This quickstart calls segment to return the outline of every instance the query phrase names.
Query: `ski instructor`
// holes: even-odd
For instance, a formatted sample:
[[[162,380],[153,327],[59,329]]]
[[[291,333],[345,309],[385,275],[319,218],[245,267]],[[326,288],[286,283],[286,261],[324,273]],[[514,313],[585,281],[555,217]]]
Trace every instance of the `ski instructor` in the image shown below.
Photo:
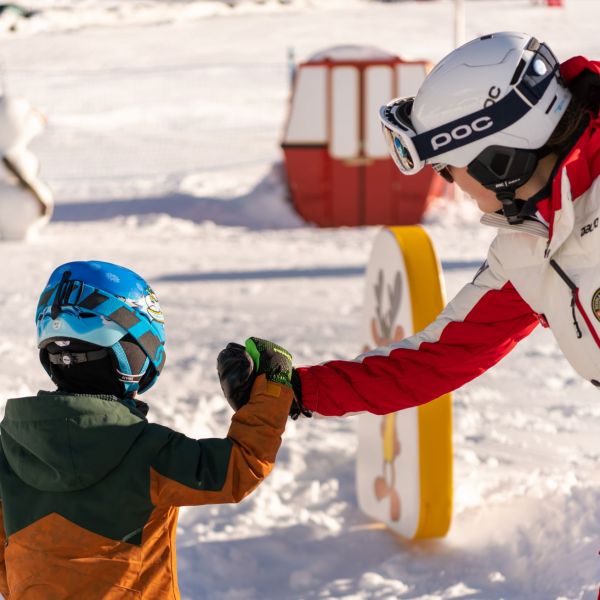
[[[397,98],[380,109],[380,118],[392,158],[402,173],[410,176],[429,165],[472,197],[484,214],[480,222],[498,229],[483,266],[428,327],[412,336],[386,347],[378,348],[347,361],[337,360],[293,370],[295,397],[291,415],[318,413],[334,417],[360,411],[383,414],[426,403],[459,387],[491,368],[539,324],[551,328],[560,348],[579,375],[600,387],[600,63],[578,56],[560,64],[547,45],[524,33],[502,32],[479,37],[451,52],[430,72],[415,97]],[[247,396],[248,385],[232,366],[232,356],[242,348],[232,344],[219,356],[218,365],[224,392]]]

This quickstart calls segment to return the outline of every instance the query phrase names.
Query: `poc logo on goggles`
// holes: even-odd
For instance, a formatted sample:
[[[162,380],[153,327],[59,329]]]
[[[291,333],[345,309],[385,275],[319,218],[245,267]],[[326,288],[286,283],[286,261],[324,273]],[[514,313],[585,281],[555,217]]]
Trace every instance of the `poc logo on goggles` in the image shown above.
[[[471,136],[474,132],[478,132],[486,130],[493,126],[493,122],[491,118],[487,116],[483,116],[476,119],[470,124],[460,124],[449,132],[440,133],[431,138],[431,143],[434,150],[436,150],[449,144],[454,140],[461,140]]]

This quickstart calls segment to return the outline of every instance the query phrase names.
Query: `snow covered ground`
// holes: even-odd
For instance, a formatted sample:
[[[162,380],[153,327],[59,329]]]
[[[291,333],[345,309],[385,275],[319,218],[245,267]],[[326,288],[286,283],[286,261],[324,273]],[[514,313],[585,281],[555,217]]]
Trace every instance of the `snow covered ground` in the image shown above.
[[[225,435],[230,415],[216,380],[215,357],[226,342],[256,335],[273,338],[292,350],[299,365],[353,356],[360,350],[358,335],[363,296],[363,273],[377,228],[323,230],[303,225],[286,203],[279,175],[281,156],[278,144],[288,96],[287,52],[292,46],[298,59],[337,43],[370,43],[410,58],[439,59],[452,48],[452,3],[447,0],[385,4],[355,0],[291,0],[290,4],[242,2],[232,9],[219,2],[37,0],[29,5],[42,13],[0,32],[4,83],[12,93],[23,94],[49,115],[49,130],[34,146],[58,203],[54,221],[34,244],[0,244],[0,398],[28,394],[50,385],[36,358],[33,317],[37,296],[52,268],[63,261],[94,258],[121,263],[142,273],[156,288],[167,319],[168,363],[159,383],[149,394],[152,418],[197,437]],[[355,418],[290,422],[274,473],[257,491],[239,506],[217,506],[182,510],[178,542],[180,586],[188,600],[286,600],[320,598],[442,600],[458,598],[521,600],[595,599],[600,579],[600,401],[597,390],[577,378],[546,330],[537,331],[489,373],[454,394],[455,512],[450,536],[440,541],[408,544],[359,513],[354,490]],[[567,0],[565,9],[548,9],[523,0],[468,0],[467,36],[508,29],[524,30],[546,40],[562,59],[578,53],[600,56],[598,0]],[[445,204],[432,208],[425,221],[443,262],[448,295],[456,292],[483,258],[493,232],[479,225],[476,209],[469,203]]]

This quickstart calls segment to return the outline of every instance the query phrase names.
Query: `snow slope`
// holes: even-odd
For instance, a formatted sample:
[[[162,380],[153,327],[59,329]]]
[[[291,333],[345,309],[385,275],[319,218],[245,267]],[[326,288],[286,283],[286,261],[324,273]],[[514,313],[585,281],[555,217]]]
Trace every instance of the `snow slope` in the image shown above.
[[[217,352],[229,341],[256,335],[273,338],[292,350],[299,365],[353,356],[359,351],[358,328],[363,300],[363,273],[377,228],[322,230],[304,225],[286,204],[279,174],[281,157],[278,145],[288,92],[287,50],[292,46],[299,60],[332,43],[366,43],[412,58],[439,59],[452,48],[452,5],[450,1],[378,3],[355,0],[292,0],[291,4],[243,2],[233,9],[216,2],[38,0],[30,4],[43,12],[0,36],[5,86],[43,108],[50,118],[47,134],[33,145],[58,201],[55,219],[39,240],[30,244],[0,244],[0,398],[28,394],[49,385],[35,354],[33,315],[38,294],[54,265],[69,260],[94,258],[122,263],[142,273],[156,287],[167,321],[169,363],[149,398],[152,418],[196,437],[225,435],[231,413],[219,390],[214,365]],[[443,600],[454,598],[545,600],[596,599],[599,580],[600,482],[600,405],[597,391],[574,374],[547,331],[538,330],[492,371],[454,394],[456,517],[446,540],[408,544],[361,515],[354,491],[355,418],[290,422],[274,473],[257,491],[240,505],[184,509],[180,521],[178,544],[180,583],[184,598],[192,600],[287,600],[317,598]],[[566,9],[548,9],[523,0],[473,0],[467,3],[468,37],[496,30],[523,29],[547,41],[562,59],[574,54],[600,55],[597,30],[600,6],[596,0],[566,0]],[[473,275],[494,232],[479,225],[477,210],[468,202],[438,205],[427,215],[426,224],[442,259],[449,296]]]

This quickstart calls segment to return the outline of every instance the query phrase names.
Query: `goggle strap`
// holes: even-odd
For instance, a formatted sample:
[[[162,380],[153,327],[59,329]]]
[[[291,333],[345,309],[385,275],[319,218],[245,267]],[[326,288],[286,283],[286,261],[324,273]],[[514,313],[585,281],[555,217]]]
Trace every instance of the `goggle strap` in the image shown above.
[[[521,82],[503,98],[490,107],[485,108],[433,129],[416,135],[412,140],[420,159],[423,161],[452,151],[496,133],[512,125],[524,116],[541,98],[554,77],[559,65],[556,65],[550,74],[533,87]],[[493,125],[480,129],[479,131],[472,129],[471,125],[484,117],[490,120]],[[441,147],[434,147],[432,140],[442,134],[450,135],[450,140]],[[460,128],[468,129],[471,133],[458,139],[450,134]]]
[[[92,361],[99,360],[108,356],[108,352],[105,348],[97,351],[74,353],[68,352],[48,353],[48,359],[51,364],[65,366],[69,366],[73,364],[79,364]]]

